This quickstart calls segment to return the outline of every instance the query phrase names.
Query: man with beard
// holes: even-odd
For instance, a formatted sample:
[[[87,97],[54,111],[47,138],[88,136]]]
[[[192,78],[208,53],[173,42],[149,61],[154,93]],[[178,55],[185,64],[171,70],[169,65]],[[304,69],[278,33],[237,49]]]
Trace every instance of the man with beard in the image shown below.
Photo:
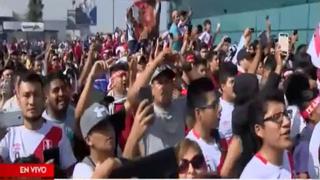
[[[41,115],[44,109],[45,101],[42,81],[39,75],[33,74],[27,74],[21,77],[17,84],[17,100],[22,112],[23,121],[23,125],[9,128],[4,138],[0,142],[0,161],[9,162],[13,163],[16,159],[29,156],[33,154],[43,162],[47,161],[46,152],[50,151],[54,152],[54,163],[67,173],[71,172],[73,165],[76,161],[69,142],[62,129],[41,117]]]

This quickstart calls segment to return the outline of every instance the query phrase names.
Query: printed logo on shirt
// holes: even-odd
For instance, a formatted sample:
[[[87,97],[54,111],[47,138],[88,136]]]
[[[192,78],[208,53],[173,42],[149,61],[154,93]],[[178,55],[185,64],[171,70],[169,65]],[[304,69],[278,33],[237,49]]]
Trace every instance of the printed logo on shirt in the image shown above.
[[[52,140],[48,139],[44,139],[43,142],[43,150],[47,150],[53,148],[53,144]]]
[[[19,143],[14,143],[12,146],[12,151],[14,155],[15,159],[16,159],[20,158],[20,154],[21,144]]]
[[[94,110],[94,111],[97,115],[97,118],[103,117],[103,113],[106,113],[106,108],[102,107],[96,107]]]

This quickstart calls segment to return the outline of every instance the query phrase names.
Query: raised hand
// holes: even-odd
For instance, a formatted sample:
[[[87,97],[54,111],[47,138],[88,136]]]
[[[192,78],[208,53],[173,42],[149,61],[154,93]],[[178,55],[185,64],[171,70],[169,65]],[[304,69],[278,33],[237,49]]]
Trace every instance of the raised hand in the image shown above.
[[[140,140],[143,136],[145,132],[146,132],[148,128],[152,123],[153,117],[154,119],[153,109],[153,105],[146,99],[139,104],[139,105],[135,115],[133,126],[131,131],[132,135],[137,139],[135,140]]]
[[[162,51],[158,54],[154,60],[159,66],[166,58],[167,57],[171,55],[172,55],[172,49],[169,47],[164,47]]]
[[[90,72],[90,76],[95,78],[100,75],[107,72],[110,66],[110,61],[98,60],[100,61],[96,61],[93,66]]]

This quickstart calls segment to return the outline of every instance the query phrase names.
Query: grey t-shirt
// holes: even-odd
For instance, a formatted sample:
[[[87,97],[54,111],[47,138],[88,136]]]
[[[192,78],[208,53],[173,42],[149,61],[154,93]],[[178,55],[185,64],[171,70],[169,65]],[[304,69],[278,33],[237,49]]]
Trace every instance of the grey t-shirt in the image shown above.
[[[186,102],[186,98],[179,98],[173,100],[171,106],[166,109],[161,108],[156,105],[154,107],[155,118],[153,123],[142,139],[144,155],[149,155],[157,152],[166,148],[171,147],[175,145],[185,137],[185,123],[187,111]]]

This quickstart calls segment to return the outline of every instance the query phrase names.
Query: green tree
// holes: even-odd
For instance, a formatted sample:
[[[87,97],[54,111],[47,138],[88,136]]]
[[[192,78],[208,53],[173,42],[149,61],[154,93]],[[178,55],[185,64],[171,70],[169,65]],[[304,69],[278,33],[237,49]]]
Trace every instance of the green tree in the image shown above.
[[[28,9],[29,9],[27,14],[27,18],[29,21],[36,22],[42,21],[42,17],[43,15],[42,10],[44,6],[42,3],[42,0],[29,0]]]

